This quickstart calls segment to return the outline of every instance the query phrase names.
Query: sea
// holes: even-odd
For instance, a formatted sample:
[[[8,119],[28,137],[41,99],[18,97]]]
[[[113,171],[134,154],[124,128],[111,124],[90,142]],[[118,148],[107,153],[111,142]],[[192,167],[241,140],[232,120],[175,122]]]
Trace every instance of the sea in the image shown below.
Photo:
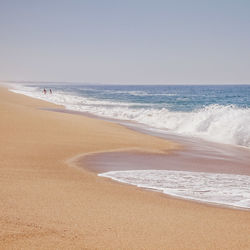
[[[122,85],[84,84],[64,83],[60,84],[48,83],[33,83],[21,84],[10,84],[11,91],[47,101],[64,106],[68,110],[81,112],[103,118],[121,122],[137,124],[147,130],[170,135],[196,139],[244,149],[250,153],[250,85]],[[141,187],[149,188],[179,197],[245,208],[250,208],[250,176],[219,173],[212,173],[159,170],[145,170],[111,171],[99,175]],[[47,93],[42,92],[46,87]],[[52,95],[48,90],[52,89]]]

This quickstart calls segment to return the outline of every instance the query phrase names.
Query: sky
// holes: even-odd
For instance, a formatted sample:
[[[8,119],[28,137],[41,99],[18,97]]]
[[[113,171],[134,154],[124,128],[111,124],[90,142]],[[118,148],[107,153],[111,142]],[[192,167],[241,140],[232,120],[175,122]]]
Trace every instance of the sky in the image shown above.
[[[130,84],[222,84],[250,84],[250,0],[244,0],[156,0],[91,0],[87,1],[81,0],[29,0],[0,0],[0,80],[13,81],[43,81]]]

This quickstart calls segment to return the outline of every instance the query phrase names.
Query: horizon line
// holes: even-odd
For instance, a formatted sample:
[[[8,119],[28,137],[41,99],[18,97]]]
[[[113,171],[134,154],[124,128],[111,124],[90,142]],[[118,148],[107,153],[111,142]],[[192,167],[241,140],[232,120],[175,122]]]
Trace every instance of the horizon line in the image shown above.
[[[131,83],[121,83],[95,82],[91,82],[71,81],[42,81],[34,80],[36,81],[28,80],[23,80],[19,81],[13,80],[0,80],[1,83],[17,83],[36,84],[67,84],[86,85],[250,85],[250,81],[249,83],[236,83],[232,82],[228,83],[221,83],[215,82],[205,83],[191,82],[185,83],[181,82],[173,83],[135,83],[137,82]]]

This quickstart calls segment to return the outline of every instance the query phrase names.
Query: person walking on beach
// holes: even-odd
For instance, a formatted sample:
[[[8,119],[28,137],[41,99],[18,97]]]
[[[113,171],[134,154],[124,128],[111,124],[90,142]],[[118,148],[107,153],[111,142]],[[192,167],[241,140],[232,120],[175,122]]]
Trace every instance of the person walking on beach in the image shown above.
[[[52,94],[52,90],[50,88],[50,94]]]
[[[45,88],[44,89],[43,91],[45,95],[46,93],[47,92]]]

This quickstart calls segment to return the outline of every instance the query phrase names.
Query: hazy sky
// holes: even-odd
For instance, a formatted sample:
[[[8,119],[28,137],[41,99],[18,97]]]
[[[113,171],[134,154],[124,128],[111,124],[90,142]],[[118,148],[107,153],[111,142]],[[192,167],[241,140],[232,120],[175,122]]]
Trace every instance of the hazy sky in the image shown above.
[[[96,1],[64,0],[29,0],[0,0],[0,79],[7,80],[66,81],[116,83],[250,83],[250,0],[181,0],[161,0],[118,0],[114,1],[102,0]]]

